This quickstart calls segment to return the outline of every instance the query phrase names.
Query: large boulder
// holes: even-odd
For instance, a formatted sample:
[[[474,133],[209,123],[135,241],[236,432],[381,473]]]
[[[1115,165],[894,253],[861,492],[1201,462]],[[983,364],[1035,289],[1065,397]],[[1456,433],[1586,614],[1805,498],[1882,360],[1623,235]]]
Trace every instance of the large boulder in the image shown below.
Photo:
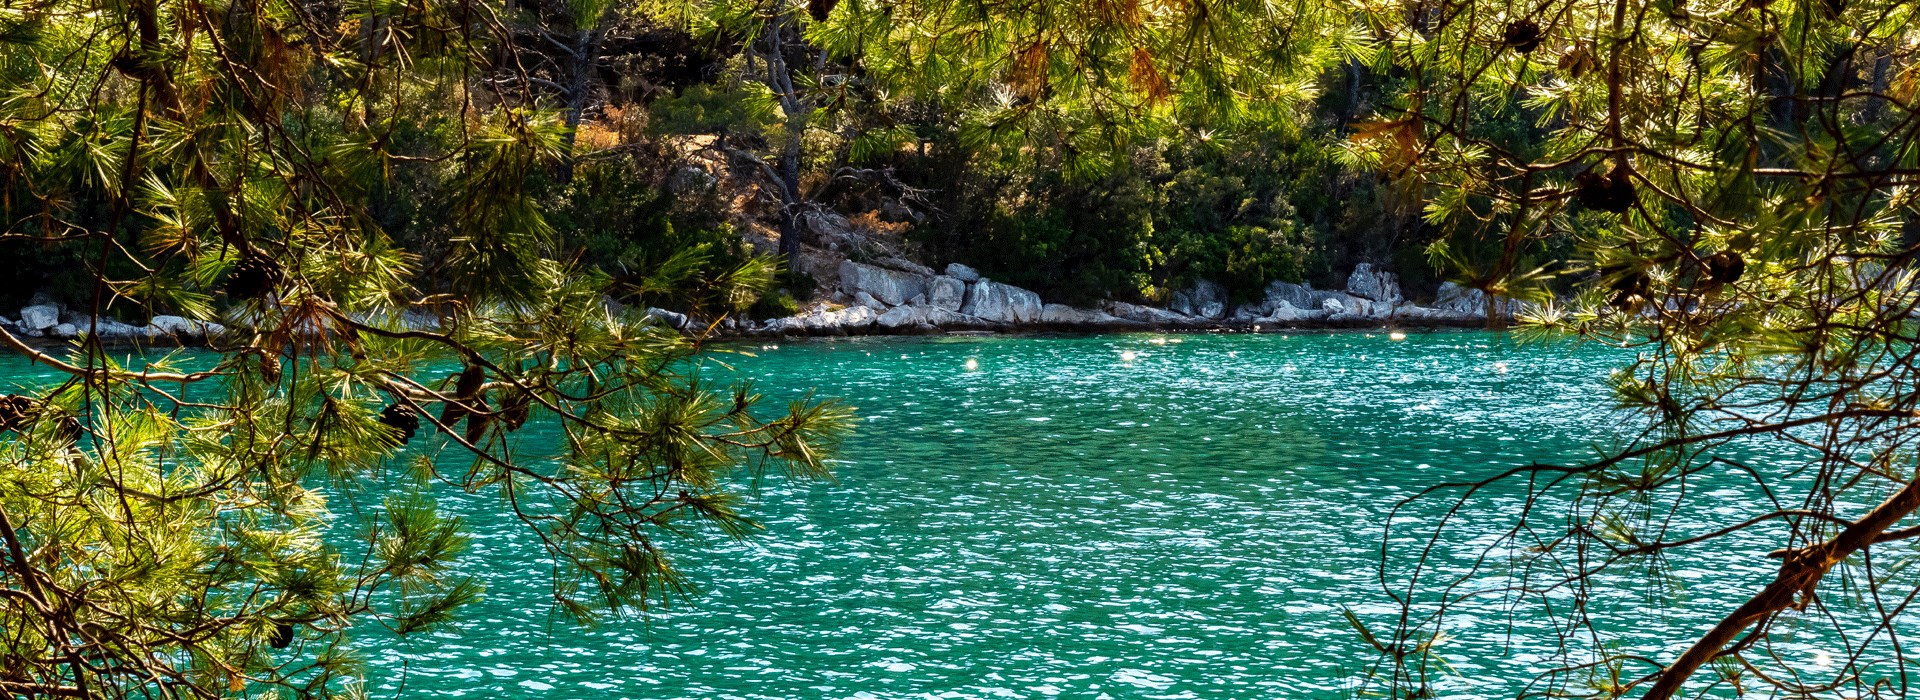
[[[838,315],[833,320],[839,327],[851,330],[863,330],[872,325],[877,319],[878,315],[873,309],[862,306],[855,306],[845,308],[833,313]]]
[[[979,272],[968,266],[957,263],[951,263],[946,266],[945,271],[946,275],[968,283],[979,281],[982,277]]]
[[[1200,280],[1191,289],[1175,292],[1169,309],[1180,314],[1207,319],[1219,319],[1225,315],[1227,308],[1227,299],[1226,290],[1220,285],[1209,280]]]
[[[956,277],[941,275],[932,277],[928,284],[927,303],[932,306],[954,312],[958,312],[963,308],[966,298],[967,284]]]
[[[885,329],[897,331],[926,323],[926,314],[928,307],[918,306],[898,306],[881,313],[876,320],[876,325]]]
[[[1481,290],[1467,287],[1450,282],[1444,282],[1438,289],[1433,309],[1485,320],[1488,312],[1487,295]],[[1526,308],[1526,303],[1506,297],[1495,296],[1493,300],[1493,314],[1509,319]]]
[[[865,292],[889,306],[898,306],[908,303],[912,298],[927,294],[928,278],[920,274],[889,269],[850,261],[840,263],[839,270],[841,291],[853,298],[860,292]]]
[[[24,307],[20,311],[20,327],[25,330],[45,330],[60,324],[60,310],[58,306],[50,304],[43,304]]]
[[[718,180],[713,174],[702,168],[692,165],[687,165],[677,170],[669,176],[666,185],[669,192],[676,195],[687,195],[710,191],[717,184]]]
[[[862,306],[851,306],[838,310],[817,309],[795,316],[770,321],[764,328],[770,332],[800,334],[831,334],[863,331],[874,324],[879,316],[873,309]]]
[[[1347,294],[1369,300],[1396,304],[1405,301],[1395,273],[1377,268],[1370,263],[1363,262],[1358,264],[1348,279],[1346,289]]]
[[[646,310],[646,315],[669,327],[679,330],[686,330],[692,322],[687,315],[655,307],[651,307]]]
[[[982,278],[970,286],[964,306],[960,310],[961,314],[996,323],[1034,323],[1040,321],[1043,307],[1040,297],[1035,292]]]

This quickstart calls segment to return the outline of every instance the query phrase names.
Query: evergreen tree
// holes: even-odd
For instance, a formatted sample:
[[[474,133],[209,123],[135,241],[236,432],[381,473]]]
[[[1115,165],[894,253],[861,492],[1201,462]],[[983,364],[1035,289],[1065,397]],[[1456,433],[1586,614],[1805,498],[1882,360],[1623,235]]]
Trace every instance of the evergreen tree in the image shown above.
[[[749,386],[719,386],[703,375],[702,342],[606,301],[635,290],[577,262],[557,244],[537,196],[539,184],[567,171],[580,103],[542,99],[501,5],[466,0],[364,3],[140,0],[115,5],[49,0],[9,6],[0,16],[0,169],[5,171],[5,243],[74,250],[93,286],[82,305],[95,317],[171,312],[227,325],[206,351],[120,362],[90,332],[67,349],[0,332],[0,340],[65,377],[0,400],[0,545],[5,545],[0,602],[0,694],[24,697],[212,697],[245,691],[320,698],[351,695],[359,669],[346,637],[375,623],[403,636],[441,626],[482,591],[451,567],[467,544],[459,522],[438,512],[434,494],[454,489],[487,495],[536,534],[554,564],[552,604],[576,620],[623,614],[686,591],[667,549],[684,532],[748,533],[730,478],[742,470],[819,477],[847,415],[836,403],[810,400],[767,412]],[[711,322],[745,309],[773,278],[773,263],[757,258],[720,268],[700,249],[679,251],[642,288],[675,292]],[[556,426],[558,445],[526,446],[514,435],[533,421]],[[572,25],[591,37],[606,8],[577,12]],[[364,519],[339,506],[372,498]]]

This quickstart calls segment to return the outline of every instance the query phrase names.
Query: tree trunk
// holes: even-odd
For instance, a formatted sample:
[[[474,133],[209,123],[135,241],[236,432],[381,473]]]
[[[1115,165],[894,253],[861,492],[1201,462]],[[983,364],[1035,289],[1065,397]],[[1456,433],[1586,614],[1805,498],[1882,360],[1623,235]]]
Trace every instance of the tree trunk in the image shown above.
[[[801,139],[804,134],[804,124],[798,117],[788,116],[787,142],[779,159],[777,170],[782,199],[780,252],[790,266],[800,252],[802,200],[799,188],[800,172]]]
[[[779,98],[785,120],[786,139],[774,170],[782,203],[780,218],[780,252],[791,270],[800,250],[801,242],[800,220],[804,202],[800,187],[802,146],[810,110],[799,94],[783,48],[783,33],[790,22],[784,13],[770,19],[767,34],[766,83]]]
[[[578,130],[584,119],[584,111],[588,103],[599,49],[601,33],[597,30],[581,30],[573,47],[574,54],[566,91],[567,108],[566,115],[566,132],[563,138],[564,157],[558,173],[558,181],[563,184],[570,183],[573,178],[577,158],[576,147]]]
[[[1870,82],[1870,89],[1875,95],[1868,98],[1863,110],[1863,119],[1870,124],[1877,121],[1883,116],[1888,100],[1884,97],[1890,88],[1892,50],[1888,47],[1883,46],[1872,49],[1875,57]]]

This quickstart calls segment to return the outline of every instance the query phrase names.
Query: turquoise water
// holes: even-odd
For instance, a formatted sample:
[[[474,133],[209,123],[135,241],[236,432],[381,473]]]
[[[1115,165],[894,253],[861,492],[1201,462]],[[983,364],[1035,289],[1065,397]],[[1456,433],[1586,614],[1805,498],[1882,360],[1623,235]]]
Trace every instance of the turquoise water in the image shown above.
[[[381,678],[374,694],[405,697],[808,698],[1206,698],[1346,697],[1374,655],[1342,620],[1343,606],[1385,629],[1395,613],[1376,578],[1378,545],[1387,508],[1420,487],[1542,459],[1576,459],[1613,424],[1599,380],[1627,356],[1593,345],[1526,346],[1486,333],[1354,334],[1017,338],[865,339],[769,344],[739,364],[775,401],[811,390],[848,399],[862,417],[832,484],[769,484],[755,506],[768,529],[757,540],[683,547],[683,561],[705,594],[673,609],[584,631],[553,618],[535,542],[490,511],[488,496],[450,498],[479,531],[466,571],[488,579],[488,598],[452,631],[368,651]],[[1554,648],[1541,622],[1508,615],[1492,600],[1483,614],[1453,617],[1444,654],[1460,675],[1445,681],[1448,697],[1509,697]],[[1653,614],[1646,598],[1595,602],[1659,653],[1661,635],[1686,637],[1726,608],[1715,604]],[[1721,558],[1676,563],[1693,599],[1732,600],[1766,573],[1766,563]],[[1461,541],[1487,534],[1506,520],[1474,524],[1471,510]],[[1513,495],[1494,492],[1483,504],[1493,513],[1513,507]]]
[[[751,507],[767,527],[758,539],[682,543],[680,560],[704,593],[673,607],[583,630],[553,614],[541,551],[530,535],[495,511],[492,494],[440,493],[444,508],[468,519],[475,544],[458,568],[487,581],[486,597],[450,629],[396,643],[390,635],[362,637],[375,698],[1347,698],[1374,654],[1342,620],[1343,607],[1384,631],[1396,613],[1377,578],[1378,547],[1388,508],[1420,488],[1539,460],[1579,460],[1618,425],[1599,382],[1629,356],[1617,349],[1568,343],[1522,346],[1488,333],[1448,332],[1394,339],[1381,333],[1010,338],[873,338],[771,343],[732,361],[776,403],[813,391],[846,398],[861,416],[832,483],[765,483]],[[1770,561],[1708,553],[1672,560],[1680,590],[1597,598],[1593,611],[1633,649],[1666,657],[1769,575]],[[1443,697],[1508,698],[1560,651],[1544,621],[1492,598],[1449,619]],[[1437,563],[1455,570],[1508,521],[1517,494],[1496,489],[1468,510]],[[1735,514],[1753,495],[1725,486],[1703,506]],[[1409,514],[1428,523],[1443,502]]]

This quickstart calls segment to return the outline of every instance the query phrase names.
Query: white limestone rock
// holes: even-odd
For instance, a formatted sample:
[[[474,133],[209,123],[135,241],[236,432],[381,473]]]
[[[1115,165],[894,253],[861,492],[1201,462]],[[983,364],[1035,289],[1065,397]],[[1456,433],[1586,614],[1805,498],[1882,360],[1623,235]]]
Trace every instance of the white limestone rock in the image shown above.
[[[1324,309],[1326,300],[1333,300],[1345,307],[1349,295],[1339,292],[1313,289],[1307,285],[1276,281],[1268,284],[1263,302],[1264,311],[1270,312],[1281,302],[1285,302],[1298,309],[1309,310]]]
[[[863,330],[874,324],[879,315],[873,309],[863,306],[851,306],[832,313],[838,315],[833,320],[837,326],[850,330]]]
[[[1169,310],[1185,315],[1207,319],[1220,319],[1226,314],[1227,291],[1221,285],[1209,280],[1200,280],[1191,289],[1175,292]]]
[[[1443,282],[1438,290],[1433,308],[1438,310],[1455,313],[1478,320],[1485,320],[1487,316],[1487,295],[1480,290],[1467,287],[1450,282]],[[1505,297],[1494,297],[1493,312],[1509,320],[1516,314],[1528,308],[1527,303]]]
[[[957,312],[963,308],[966,298],[967,284],[956,277],[945,275],[933,276],[929,282],[927,296],[928,304],[935,307]]]
[[[967,283],[979,281],[982,277],[980,273],[971,267],[957,263],[951,263],[946,266],[945,271],[946,275],[960,280]]]
[[[1363,262],[1358,264],[1347,280],[1346,289],[1347,294],[1367,300],[1397,304],[1405,300],[1395,274],[1389,271],[1379,269],[1370,263]]]
[[[1484,315],[1412,305],[1404,305],[1396,309],[1395,317],[1402,320],[1436,323],[1484,323],[1485,319]]]
[[[655,307],[646,308],[646,315],[655,319],[667,326],[679,330],[685,330],[690,324],[690,319],[684,314]]]
[[[20,326],[26,330],[45,330],[60,325],[60,310],[58,306],[50,304],[41,304],[24,307],[20,311]]]
[[[914,297],[924,295],[927,290],[928,278],[922,275],[849,261],[841,262],[839,267],[841,292],[857,297],[858,292],[865,292],[889,306],[899,306],[907,303]]]
[[[836,330],[858,330],[870,325],[877,316],[872,310],[860,305],[837,310],[819,309],[794,317],[798,321],[793,325],[796,330],[812,333],[832,332]]]
[[[876,320],[878,326],[890,330],[898,330],[926,323],[926,311],[928,307],[898,306],[881,313]]]
[[[149,326],[135,326],[112,319],[101,319],[81,318],[74,321],[57,324],[46,334],[60,338],[73,338],[85,333],[91,333],[103,340],[125,341],[134,340],[151,340],[158,332]]]
[[[1044,304],[1036,293],[1024,289],[983,278],[971,285],[960,313],[990,322],[1019,324],[1039,322]]]
[[[853,295],[854,301],[858,305],[873,309],[877,312],[884,312],[888,307],[869,293],[865,291],[858,291]]]

